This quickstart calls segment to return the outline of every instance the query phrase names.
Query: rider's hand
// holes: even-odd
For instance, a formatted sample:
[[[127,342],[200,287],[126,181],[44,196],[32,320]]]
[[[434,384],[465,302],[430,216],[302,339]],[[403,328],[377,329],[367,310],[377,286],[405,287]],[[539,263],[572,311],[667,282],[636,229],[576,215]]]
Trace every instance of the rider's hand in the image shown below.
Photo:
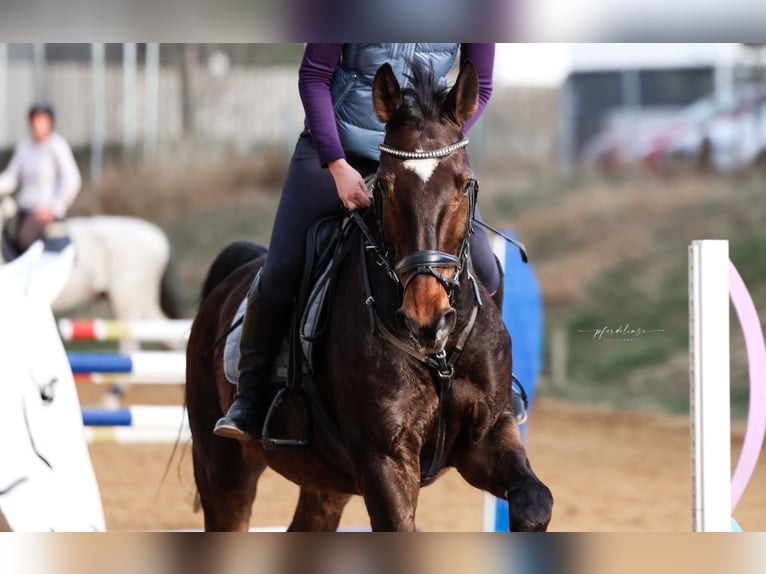
[[[35,209],[33,213],[34,218],[41,222],[48,223],[52,222],[55,218],[54,214],[48,207],[42,206]]]
[[[349,164],[345,159],[341,158],[328,163],[328,167],[334,179],[339,197],[346,208],[352,210],[368,207],[371,202],[371,197],[369,192],[360,173]]]

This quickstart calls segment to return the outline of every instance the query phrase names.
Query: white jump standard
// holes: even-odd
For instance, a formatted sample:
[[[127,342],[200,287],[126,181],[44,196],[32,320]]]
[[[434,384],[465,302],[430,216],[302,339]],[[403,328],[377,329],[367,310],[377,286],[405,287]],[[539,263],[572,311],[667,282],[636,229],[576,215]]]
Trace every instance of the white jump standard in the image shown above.
[[[689,249],[690,363],[691,392],[690,397],[692,437],[693,529],[697,531],[731,532],[730,408],[729,321],[728,241],[720,240],[694,241]]]

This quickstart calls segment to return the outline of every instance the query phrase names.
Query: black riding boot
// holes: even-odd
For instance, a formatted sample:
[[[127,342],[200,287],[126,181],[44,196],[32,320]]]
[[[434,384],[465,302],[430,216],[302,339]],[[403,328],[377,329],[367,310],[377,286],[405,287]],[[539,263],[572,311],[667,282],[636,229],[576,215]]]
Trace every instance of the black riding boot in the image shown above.
[[[256,429],[259,433],[268,406],[265,395],[273,369],[274,362],[290,323],[292,305],[274,305],[264,300],[260,293],[260,277],[256,277],[250,291],[242,328],[240,344],[239,376],[237,390],[233,402],[225,416],[218,420],[213,431],[218,436],[240,440],[248,440],[254,437]]]
[[[524,424],[527,420],[528,416],[527,409],[527,399],[525,391],[516,377],[512,375],[512,404],[514,414],[519,425]],[[504,272],[500,262],[496,260],[500,276],[500,281],[498,289],[492,296],[494,302],[502,314],[503,309],[504,287]],[[518,384],[518,390],[516,387]]]

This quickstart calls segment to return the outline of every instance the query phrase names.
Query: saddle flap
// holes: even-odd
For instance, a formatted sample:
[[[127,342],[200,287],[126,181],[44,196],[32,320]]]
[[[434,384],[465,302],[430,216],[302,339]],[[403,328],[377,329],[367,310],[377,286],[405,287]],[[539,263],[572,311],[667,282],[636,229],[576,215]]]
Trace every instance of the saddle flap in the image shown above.
[[[357,236],[354,232],[356,228],[349,224],[350,219],[343,217],[332,217],[317,222],[311,229],[307,238],[307,254],[313,254],[316,258],[311,262],[307,258],[302,285],[298,301],[298,320],[297,329],[300,346],[312,372],[314,368],[313,359],[313,346],[324,334],[329,313],[330,296],[335,275],[342,262],[348,254]]]
[[[347,220],[341,217],[333,216],[318,221],[310,228],[306,242],[306,257],[301,285],[294,312],[294,327],[285,339],[276,360],[273,379],[276,383],[290,384],[295,372],[302,376],[313,371],[313,346],[324,332],[333,278],[336,270],[349,251],[355,235],[348,232]],[[227,336],[224,349],[224,373],[229,383],[236,384],[238,379],[239,347],[242,329],[240,325]],[[232,325],[243,317],[247,304],[246,296],[239,306],[232,321]],[[299,381],[292,381],[292,387],[300,387]]]
[[[223,369],[225,376],[229,383],[237,385],[239,374],[240,342],[242,329],[241,323],[227,336],[224,345]],[[287,381],[288,375],[288,349],[287,338],[284,339],[276,358],[272,378],[275,383],[283,383]],[[240,304],[232,320],[232,324],[239,322],[244,315],[249,298],[245,297]]]

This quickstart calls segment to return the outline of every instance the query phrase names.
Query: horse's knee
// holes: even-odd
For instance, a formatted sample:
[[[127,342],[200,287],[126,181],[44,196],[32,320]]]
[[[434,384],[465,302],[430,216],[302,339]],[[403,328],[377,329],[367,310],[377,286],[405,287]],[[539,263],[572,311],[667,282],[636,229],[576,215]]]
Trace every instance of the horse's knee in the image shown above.
[[[528,477],[509,488],[506,496],[509,507],[509,525],[511,531],[520,532],[546,531],[552,515],[553,497],[550,489],[537,478],[531,471]]]

